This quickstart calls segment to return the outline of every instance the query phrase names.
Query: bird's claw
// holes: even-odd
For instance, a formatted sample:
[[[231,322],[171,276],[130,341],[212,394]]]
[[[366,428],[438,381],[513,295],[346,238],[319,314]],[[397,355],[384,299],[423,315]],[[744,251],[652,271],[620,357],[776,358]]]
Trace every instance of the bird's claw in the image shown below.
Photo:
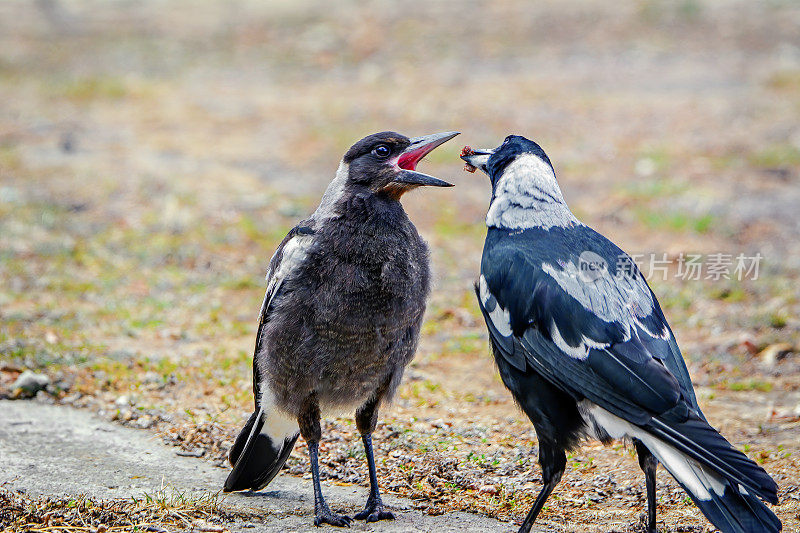
[[[363,520],[367,522],[376,522],[380,520],[394,520],[395,518],[392,512],[386,509],[381,503],[377,505],[369,505],[362,511],[354,515],[354,519]]]
[[[339,515],[328,510],[317,513],[315,518],[314,525],[318,527],[325,523],[336,527],[349,527],[352,520],[348,515]]]

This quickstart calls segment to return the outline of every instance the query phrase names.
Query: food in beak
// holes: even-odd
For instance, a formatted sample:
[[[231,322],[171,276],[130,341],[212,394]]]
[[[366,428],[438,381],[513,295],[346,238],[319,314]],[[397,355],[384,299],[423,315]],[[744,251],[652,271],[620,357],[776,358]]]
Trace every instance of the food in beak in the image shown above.
[[[460,155],[461,157],[473,155],[474,153],[473,149],[467,145],[462,148]],[[473,173],[478,169],[474,166],[467,162],[466,162],[463,170]]]

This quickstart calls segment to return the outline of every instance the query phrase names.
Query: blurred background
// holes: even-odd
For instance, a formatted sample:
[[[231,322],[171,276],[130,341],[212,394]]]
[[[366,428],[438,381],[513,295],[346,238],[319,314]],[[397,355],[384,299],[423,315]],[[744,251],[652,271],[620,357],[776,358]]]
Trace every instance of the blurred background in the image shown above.
[[[413,136],[454,129],[463,134],[430,155],[420,168],[458,185],[453,190],[419,190],[402,201],[433,251],[435,282],[420,350],[376,438],[388,491],[413,496],[432,514],[457,507],[511,520],[523,517],[539,485],[534,435],[497,378],[471,288],[479,267],[489,189],[486,176],[461,172],[460,146],[495,147],[510,132],[539,141],[552,160],[567,200],[577,216],[635,255],[647,275],[650,257],[664,260],[669,272],[650,278],[685,355],[711,423],[775,475],[782,489],[779,513],[789,531],[798,525],[800,426],[800,238],[800,4],[789,0],[494,1],[250,2],[6,0],[0,4],[0,396],[20,396],[11,386],[26,368],[48,376],[49,385],[37,398],[86,407],[130,425],[159,431],[168,442],[202,451],[220,463],[252,398],[249,369],[267,262],[286,231],[315,208],[345,149],[366,134],[389,129]],[[571,458],[572,468],[540,521],[558,531],[569,531],[576,518],[601,531],[631,523],[643,508],[643,483],[634,459],[623,447],[590,446]],[[325,476],[344,482],[366,484],[362,453],[350,419],[328,422]],[[684,279],[678,276],[681,254],[762,256],[758,277]],[[659,488],[666,523],[704,523],[665,475]],[[291,472],[305,472],[306,453],[301,443],[290,460]]]

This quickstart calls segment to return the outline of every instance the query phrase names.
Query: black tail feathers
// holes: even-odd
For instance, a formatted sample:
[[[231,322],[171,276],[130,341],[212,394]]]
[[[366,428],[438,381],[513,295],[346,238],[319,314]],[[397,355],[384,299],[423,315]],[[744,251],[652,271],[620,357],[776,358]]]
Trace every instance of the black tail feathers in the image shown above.
[[[711,499],[700,499],[684,486],[684,488],[690,495],[697,506],[714,526],[724,533],[776,533],[782,531],[782,524],[775,514],[757,497],[748,493],[742,493],[738,487],[734,487],[732,483],[727,482],[721,496],[709,489]]]
[[[672,447],[673,453],[666,453],[669,449],[656,449],[662,463],[681,485],[708,519],[723,533],[777,533],[783,528],[780,520],[760,499],[777,504],[777,485],[766,471],[729,443],[714,429],[698,417],[692,417],[680,424],[654,420],[651,430],[664,443]]]
[[[277,474],[286,461],[297,439],[299,434],[272,437],[262,432],[264,424],[264,417],[262,413],[256,411],[251,416],[238,436],[229,454],[229,459],[234,468],[225,481],[223,492],[230,492],[244,490],[259,490],[267,485]]]

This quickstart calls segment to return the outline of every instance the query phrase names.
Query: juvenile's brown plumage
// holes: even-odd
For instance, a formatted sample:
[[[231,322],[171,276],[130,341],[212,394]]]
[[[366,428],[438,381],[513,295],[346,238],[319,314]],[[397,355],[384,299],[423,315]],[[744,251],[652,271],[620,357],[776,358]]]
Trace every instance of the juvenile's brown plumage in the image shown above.
[[[225,491],[263,488],[279,472],[300,433],[308,443],[314,482],[316,524],[349,525],[351,518],[332,513],[322,497],[318,472],[318,443],[321,437],[320,416],[356,407],[356,425],[362,436],[369,465],[371,490],[365,509],[355,516],[370,522],[394,517],[383,505],[379,494],[371,441],[381,401],[391,398],[415,352],[430,283],[428,248],[398,201],[404,192],[423,185],[442,186],[451,185],[415,170],[416,164],[435,147],[455,136],[454,132],[411,139],[389,131],[365,137],[347,151],[317,210],[289,232],[270,261],[267,291],[261,313],[254,358],[253,381],[256,408],[231,449],[230,459],[234,467],[225,484]]]

